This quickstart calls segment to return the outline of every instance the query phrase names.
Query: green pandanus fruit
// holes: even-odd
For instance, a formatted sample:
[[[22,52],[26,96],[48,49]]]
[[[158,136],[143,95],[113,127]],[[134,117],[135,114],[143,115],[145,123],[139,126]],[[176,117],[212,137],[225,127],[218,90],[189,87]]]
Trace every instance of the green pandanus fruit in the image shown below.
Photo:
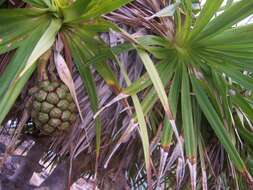
[[[50,56],[50,52],[46,52],[39,60],[39,68],[38,66],[39,79],[37,84],[29,90],[29,93],[32,97],[32,101],[29,107],[31,112],[31,117],[36,126],[41,132],[42,134],[49,135],[56,135],[66,131],[73,125],[76,120],[77,116],[77,111],[75,103],[67,86],[63,82],[56,79],[56,77],[51,77],[55,79],[51,81],[48,77],[46,69],[47,62]]]

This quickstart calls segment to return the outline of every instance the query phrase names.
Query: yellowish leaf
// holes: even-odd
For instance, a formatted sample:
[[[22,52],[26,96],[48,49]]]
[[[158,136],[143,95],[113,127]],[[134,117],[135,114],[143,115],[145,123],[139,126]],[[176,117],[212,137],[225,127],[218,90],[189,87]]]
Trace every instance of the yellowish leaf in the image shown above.
[[[54,59],[57,71],[61,80],[64,82],[69,89],[72,96],[75,102],[79,112],[80,117],[83,123],[83,121],[84,121],[80,107],[78,101],[76,93],[75,88],[74,82],[70,71],[62,55],[57,51],[55,51],[54,54]]]

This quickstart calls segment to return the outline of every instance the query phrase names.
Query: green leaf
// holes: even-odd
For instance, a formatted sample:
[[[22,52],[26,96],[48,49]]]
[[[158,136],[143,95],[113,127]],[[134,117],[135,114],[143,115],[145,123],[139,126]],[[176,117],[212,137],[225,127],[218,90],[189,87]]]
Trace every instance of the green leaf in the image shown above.
[[[188,38],[190,34],[192,23],[192,4],[191,0],[182,0],[183,8],[185,16],[184,22],[182,26],[182,30],[177,32],[176,37],[177,40],[180,44],[186,41]]]
[[[142,102],[142,107],[145,117],[147,114],[153,107],[158,100],[158,98],[156,90],[152,87],[147,94]],[[161,80],[164,86],[167,87],[164,85],[168,84],[172,77],[174,72],[174,68],[175,62],[174,62],[170,64],[167,63],[165,68],[159,73],[161,78]],[[150,85],[153,83],[149,80],[151,79],[147,79],[147,81],[150,81]],[[124,90],[123,92],[125,92]],[[141,90],[141,87],[140,88]]]
[[[98,103],[98,99],[95,82],[93,77],[92,74],[90,67],[83,66],[85,65],[86,57],[84,53],[83,55],[83,51],[85,51],[85,49],[80,49],[76,43],[72,42],[68,39],[69,47],[70,45],[71,50],[74,60],[74,62],[77,67],[79,73],[85,86],[86,90],[88,94],[91,105],[92,110],[94,114],[98,111],[99,107]],[[95,120],[96,132],[96,152],[98,158],[98,156],[100,151],[101,137],[101,119],[98,117],[97,116]]]
[[[138,49],[137,51],[146,69],[153,84],[155,90],[160,100],[165,112],[166,116],[167,116],[170,123],[176,136],[176,138],[179,144],[182,158],[183,160],[183,152],[182,143],[181,143],[177,127],[176,126],[175,119],[172,113],[171,108],[168,102],[168,98],[165,91],[164,87],[157,71],[155,67],[153,62],[147,53],[142,49]]]
[[[247,115],[248,119],[250,119],[253,123],[253,112],[252,107],[248,101],[240,95],[236,94],[238,95],[232,96],[231,97],[232,103],[238,108],[245,114]]]
[[[227,95],[229,92],[229,88],[228,83],[227,85],[225,81],[216,71],[215,73],[212,69],[212,74],[213,84],[217,88],[212,90],[217,93],[214,94],[217,94],[216,97],[217,102],[220,107],[221,112],[225,113],[223,115],[224,120],[227,122],[228,127],[231,127],[232,125],[232,113],[231,109],[232,105],[230,103],[229,98],[231,98]]]
[[[190,35],[191,40],[193,40],[204,28],[212,18],[213,16],[219,8],[223,2],[223,0],[207,0],[202,10],[201,10],[200,14],[197,18],[196,23],[195,21],[194,27]]]
[[[197,100],[198,103],[206,118],[209,122],[214,131],[222,145],[223,145],[230,158],[237,169],[238,171],[243,172],[247,171],[244,163],[240,156],[235,147],[231,141],[228,131],[225,128],[220,118],[213,107],[208,98],[208,97],[198,81],[192,75],[191,80],[192,84]]]
[[[173,130],[167,117],[165,117],[163,123],[163,128],[161,138],[161,146],[163,149],[168,151],[169,148],[171,144],[173,135]]]
[[[40,31],[35,30],[32,36],[33,40],[26,41],[27,43],[22,45],[18,50],[15,56],[10,64],[9,64],[0,80],[3,87],[1,85],[0,94],[1,99],[0,102],[0,122],[1,124],[6,115],[9,111],[23,88],[26,82],[29,78],[31,76],[32,72],[35,68],[35,64],[37,59],[51,47],[54,43],[55,37],[61,26],[61,22],[57,20],[52,19],[48,27],[46,29],[44,25],[41,29],[45,29]]]
[[[253,1],[249,0],[242,0],[240,1],[239,1],[226,10],[220,15],[215,18],[204,28],[203,32],[202,32],[198,35],[198,39],[201,39],[209,37],[216,34],[216,33],[232,26],[245,18],[253,13]]]
[[[13,105],[15,101],[23,89],[27,81],[28,81],[36,67],[34,65],[28,69],[22,76],[11,85],[2,97],[0,101],[0,110],[1,108],[0,115],[0,126]]]
[[[118,1],[110,0],[77,0],[71,5],[70,6],[63,9],[62,10],[64,17],[64,22],[70,22],[77,21],[85,19],[93,19],[102,15],[110,12],[121,7],[122,6],[132,1],[133,0],[116,0]]]
[[[195,162],[196,160],[196,145],[197,147],[195,132],[196,134],[195,129],[193,125],[193,120],[192,105],[191,100],[190,89],[188,73],[187,69],[184,64],[182,67],[182,77],[181,96],[181,102],[183,129],[184,136],[185,142],[185,147],[187,156],[190,160]]]
[[[62,24],[61,20],[56,19],[52,19],[47,29],[38,42],[38,43],[33,50],[33,51],[28,60],[23,72],[27,69],[33,64],[35,63],[35,61],[53,45],[55,41],[55,38],[61,28]],[[22,75],[22,72],[19,74]]]
[[[46,2],[43,0],[22,0],[25,2],[33,6],[33,7],[44,8],[48,8],[49,6],[47,5],[51,2],[49,0],[48,3],[44,3]]]
[[[149,56],[144,50],[138,49],[138,54],[140,57],[146,69],[153,84],[157,94],[166,112],[168,112],[171,116],[169,119],[172,119],[172,116],[171,111],[168,102],[168,98],[165,91],[164,87],[157,71],[153,63],[153,62]]]
[[[4,53],[18,46],[18,44],[22,43],[24,39],[28,38],[30,36],[31,32],[37,28],[42,25],[46,25],[47,22],[48,24],[48,18],[47,14],[42,16],[37,17],[21,20],[23,21],[16,21],[16,18],[15,18],[7,23],[4,24],[5,27],[0,27],[0,40],[1,38],[0,45],[0,53]]]
[[[134,48],[131,44],[127,43],[126,43],[110,48],[106,48],[108,47],[99,50],[97,53],[96,51],[94,55],[91,59],[87,60],[87,64],[93,64],[93,63],[106,61],[108,59],[112,59],[114,58],[114,54],[117,55],[121,53],[129,51],[134,49]]]
[[[0,81],[1,85],[0,92],[0,97],[4,96],[3,95],[14,80],[20,72],[24,68],[31,53],[35,47],[38,42],[39,39],[42,35],[46,28],[48,24],[47,22],[46,25],[42,25],[36,29],[31,33],[31,38],[30,36],[29,41],[25,41],[15,54],[11,61],[7,66],[2,76],[0,76]]]
[[[143,111],[141,104],[137,95],[135,94],[131,96],[134,106],[136,115],[139,128],[139,132],[141,139],[144,153],[145,165],[146,165],[147,179],[148,186],[151,186],[151,163],[150,152],[149,139],[147,127]],[[115,60],[116,62],[119,66],[123,75],[127,85],[131,85],[131,82],[124,67],[124,66],[115,55]],[[136,119],[134,118],[130,121],[132,126],[130,126],[131,128],[134,127]]]
[[[247,143],[253,147],[253,135],[252,131],[249,130],[244,127],[243,126],[241,122],[240,123],[239,119],[236,119],[236,125],[240,135]]]
[[[79,49],[82,49],[86,51],[82,51],[83,57],[84,58],[86,59],[83,66],[87,67],[91,64],[93,64],[95,68],[98,72],[101,75],[108,85],[112,87],[115,91],[120,92],[121,88],[114,73],[110,67],[106,64],[106,60],[102,59],[93,59],[94,56],[98,54],[99,49],[98,46],[102,46],[102,47],[106,49],[106,48],[109,50],[104,50],[111,53],[109,54],[113,55],[111,51],[110,50],[110,48],[103,44],[101,44],[102,42],[89,39],[86,38],[89,36],[83,36],[81,35],[79,36],[73,33],[69,34],[66,33],[66,35],[70,44],[71,44],[71,41],[74,41],[76,45]],[[93,47],[96,42],[97,46]],[[80,43],[78,42],[82,41],[85,43]],[[93,44],[88,43],[91,42],[89,41],[93,42]],[[94,36],[90,37],[93,38]],[[90,61],[93,60],[94,62]]]
[[[93,0],[77,0],[69,6],[67,7],[62,8],[62,11],[61,9],[64,18],[64,22],[70,22],[79,18],[80,18],[81,15],[85,13],[86,10],[87,12],[87,8],[92,1]]]
[[[89,67],[84,66],[85,64],[86,57],[82,54],[82,51],[86,51],[84,49],[80,49],[76,46],[77,45],[73,43],[71,44],[70,45],[72,54],[74,59],[74,63],[76,64],[78,71],[79,72],[84,83],[89,96],[90,96],[90,98],[91,106],[94,112],[97,112],[98,106],[98,102],[96,90],[95,84],[91,71]]]
[[[14,9],[0,9],[0,18],[1,18],[0,22],[1,24],[5,23],[8,24],[8,21],[15,21],[14,19],[16,19],[16,21],[21,21],[22,20],[26,18],[27,19],[32,17],[33,16],[38,16],[46,13],[48,11],[44,9],[30,8],[16,8]],[[0,27],[4,27],[2,26],[0,25]]]
[[[169,104],[171,105],[171,109],[174,117],[176,118],[177,113],[178,109],[177,110],[178,106],[179,95],[181,87],[181,68],[182,67],[178,66],[174,76],[173,79],[169,93]]]
[[[226,30],[223,32],[214,36],[211,38],[203,40],[203,44],[205,44],[205,46],[211,47],[213,46],[215,47],[219,46],[223,46],[221,47],[227,46],[229,51],[230,46],[233,45],[237,48],[239,49],[245,47],[245,44],[247,48],[250,45],[252,45],[253,39],[251,39],[251,34],[253,30],[253,24],[247,24],[249,25],[241,26],[240,26]]]
[[[230,65],[223,63],[225,64],[217,64],[215,65],[215,69],[221,73],[225,73],[230,77],[236,82],[240,85],[248,89],[253,89],[253,80],[252,78],[245,75],[241,72],[239,71],[234,67]]]
[[[146,122],[145,120],[143,111],[139,100],[137,96],[138,95],[132,95],[131,98],[132,98],[135,109],[135,112],[137,116],[137,120],[139,125],[139,132],[141,137],[143,148],[145,161],[146,165],[146,170],[147,168],[148,175],[150,175],[149,172],[151,169],[150,155],[149,150],[149,141],[147,127]],[[150,183],[149,180],[148,182]]]
[[[86,19],[95,18],[107,13],[111,12],[129,3],[134,0],[116,0],[118,1],[112,0],[92,0],[91,5],[87,11],[87,12],[84,13],[81,18],[84,19]]]
[[[147,73],[145,73],[135,81],[129,86],[122,90],[126,94],[132,95],[130,94],[135,94],[143,90],[152,85],[152,82],[149,77]],[[157,72],[158,72],[160,76],[164,76],[166,73],[168,66],[168,65],[172,65],[164,61],[164,63],[158,63],[156,66]]]
[[[176,118],[177,112],[178,101],[179,97],[181,78],[181,67],[177,67],[177,69],[174,75],[172,83],[170,88],[169,95],[169,104],[170,102],[172,112],[174,117]],[[171,124],[169,122],[167,117],[165,117],[163,122],[164,126],[163,126],[164,128],[162,134],[161,141],[161,145],[164,149],[169,148],[170,144],[172,139],[173,131]]]
[[[103,32],[109,32],[111,28],[112,29],[116,31],[117,31],[117,27],[115,27],[115,24],[111,22],[101,18],[96,18],[98,19],[94,19],[92,23],[88,23],[83,25],[82,28],[82,30],[89,32],[96,32],[94,33]]]
[[[138,43],[145,47],[150,46],[157,46],[155,47],[159,46],[164,47],[173,48],[173,44],[169,41],[168,40],[168,39],[158,36],[150,35],[146,35],[142,36],[138,38],[137,39]]]

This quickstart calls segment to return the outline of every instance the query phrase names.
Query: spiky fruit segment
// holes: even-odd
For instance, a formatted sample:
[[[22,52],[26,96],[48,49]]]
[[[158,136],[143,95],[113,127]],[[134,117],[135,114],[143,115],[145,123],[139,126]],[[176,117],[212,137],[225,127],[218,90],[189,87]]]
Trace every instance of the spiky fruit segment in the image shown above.
[[[68,130],[75,121],[77,116],[77,109],[69,90],[66,85],[61,82],[50,82],[49,80],[45,80],[40,82],[34,87],[30,89],[29,93],[32,97],[31,112],[31,117],[35,124],[38,129],[40,129],[43,134],[48,135],[52,135],[59,134],[64,131]]]

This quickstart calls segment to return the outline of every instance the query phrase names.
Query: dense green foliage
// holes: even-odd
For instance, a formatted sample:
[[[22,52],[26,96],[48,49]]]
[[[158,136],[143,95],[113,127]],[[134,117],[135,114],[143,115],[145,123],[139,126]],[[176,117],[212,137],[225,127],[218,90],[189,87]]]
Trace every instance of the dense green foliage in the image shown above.
[[[199,10],[194,8],[197,2],[189,0],[174,1],[169,4],[157,0],[158,4],[165,8],[148,17],[142,18],[143,23],[153,20],[163,24],[163,31],[142,27],[149,32],[138,35],[132,35],[119,26],[130,24],[119,19],[117,23],[109,14],[125,5],[137,2],[130,0],[77,0],[73,3],[65,0],[24,0],[31,8],[0,9],[0,53],[3,54],[12,50],[16,49],[15,53],[0,77],[0,123],[2,123],[35,70],[38,58],[50,48],[57,49],[54,45],[62,41],[64,46],[68,47],[76,67],[85,87],[94,115],[99,109],[99,97],[94,79],[94,68],[113,90],[116,96],[129,96],[128,103],[134,107],[134,112],[129,127],[115,137],[116,141],[114,152],[136,130],[130,129],[137,124],[142,146],[143,160],[137,160],[145,162],[146,169],[140,168],[133,174],[129,171],[128,176],[134,184],[138,182],[133,180],[140,170],[147,181],[141,184],[151,189],[155,179],[154,188],[158,188],[161,184],[171,186],[176,185],[171,179],[172,173],[184,173],[185,164],[189,168],[190,184],[183,183],[194,189],[204,189],[219,178],[222,182],[233,189],[239,188],[244,189],[253,185],[252,176],[252,145],[253,132],[252,125],[253,119],[252,100],[253,80],[251,74],[253,70],[253,40],[252,36],[253,24],[249,23],[238,25],[238,23],[253,14],[253,0],[228,1],[225,6],[223,0],[207,0]],[[119,55],[129,51],[135,51],[145,68],[141,77],[134,81],[130,81],[125,65]],[[111,48],[102,39],[100,34],[113,31],[121,35],[125,42]],[[94,118],[96,131],[96,156],[99,157],[101,145],[101,137],[104,129],[99,116]],[[128,87],[121,86],[108,60],[112,60],[119,67]],[[216,159],[221,159],[217,152],[224,149],[226,153],[224,165],[218,172],[214,171],[218,163],[211,163]],[[179,161],[171,166],[169,162],[174,152],[178,152],[175,158]],[[218,146],[216,153],[211,152],[212,142]],[[154,145],[149,144],[154,137],[159,138]],[[178,180],[178,186],[183,177],[179,175]],[[160,124],[162,127],[160,132],[156,137]],[[202,177],[202,184],[197,180]]]

